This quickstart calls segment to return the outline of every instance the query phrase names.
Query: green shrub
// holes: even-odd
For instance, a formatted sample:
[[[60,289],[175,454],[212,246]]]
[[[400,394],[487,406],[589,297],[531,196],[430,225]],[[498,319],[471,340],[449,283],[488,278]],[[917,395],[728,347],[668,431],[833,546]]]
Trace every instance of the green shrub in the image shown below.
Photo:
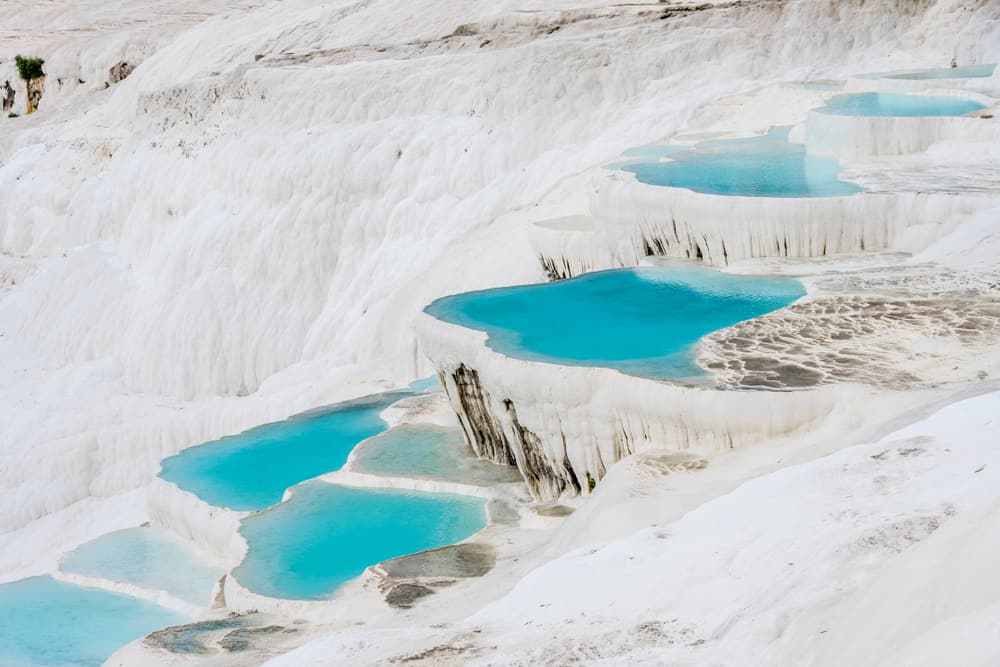
[[[17,55],[15,61],[20,77],[26,81],[44,76],[46,75],[43,70],[44,60],[39,58],[27,58]]]

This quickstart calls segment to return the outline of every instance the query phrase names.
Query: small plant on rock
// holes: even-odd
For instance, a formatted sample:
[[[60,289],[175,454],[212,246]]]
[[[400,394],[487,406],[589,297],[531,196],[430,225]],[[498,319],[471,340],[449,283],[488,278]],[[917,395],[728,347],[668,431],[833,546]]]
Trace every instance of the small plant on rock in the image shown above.
[[[28,58],[17,55],[14,60],[20,76],[23,80],[27,81],[45,76],[43,69],[44,60],[40,58]]]

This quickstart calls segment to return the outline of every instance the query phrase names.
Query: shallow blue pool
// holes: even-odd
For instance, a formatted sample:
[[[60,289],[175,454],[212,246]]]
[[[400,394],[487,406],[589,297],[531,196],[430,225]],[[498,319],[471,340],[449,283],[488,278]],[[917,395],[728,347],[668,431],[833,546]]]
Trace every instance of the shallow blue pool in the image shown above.
[[[461,430],[433,425],[418,424],[399,426],[363,443],[355,453],[352,462],[352,470],[377,475],[442,480],[482,485],[523,481],[516,467],[497,464],[485,459],[478,458],[469,447]]]
[[[777,128],[766,135],[754,138],[702,142],[683,152],[672,151],[665,154],[670,160],[662,161],[650,150],[648,159],[634,159],[619,163],[612,167],[633,173],[640,182],[652,185],[685,188],[705,194],[736,196],[771,197],[817,197],[850,195],[862,191],[858,184],[839,180],[840,165],[836,159],[807,154],[803,145],[787,142],[788,128]]]
[[[969,78],[987,78],[993,75],[996,64],[978,65],[926,70],[885,75],[885,78],[913,80],[927,80]]]
[[[164,591],[191,603],[205,606],[209,604],[214,585],[224,573],[223,569],[205,561],[187,544],[167,531],[150,528],[132,528],[107,534],[82,545],[65,556],[59,567],[64,572],[131,584],[152,590]]]
[[[238,581],[252,591],[271,597],[290,599],[320,599],[328,597],[342,584],[362,573],[366,567],[388,559],[461,541],[479,531],[486,523],[485,500],[466,496],[354,488],[313,481],[298,486],[289,501],[243,521],[240,531],[250,546],[244,562],[233,572]]]
[[[916,95],[873,93],[860,93],[834,96],[824,106],[815,110],[821,113],[835,115],[870,117],[876,116],[899,117],[958,116],[985,108],[983,104],[959,97],[943,95]]]
[[[374,395],[297,415],[284,421],[263,425],[239,434],[186,449],[161,463],[161,477],[194,494],[211,505],[238,510],[263,509],[280,502],[286,489],[300,482],[341,468],[355,444],[386,429],[387,425],[378,415],[393,402],[414,394],[415,389]]]
[[[83,587],[57,581],[46,575],[0,585],[0,665],[7,667],[68,666],[98,667],[119,648],[132,641],[161,628],[186,622],[190,619],[150,602],[102,590]]]
[[[692,347],[703,335],[788,305],[806,293],[800,282],[786,278],[737,276],[695,266],[682,268],[645,268],[602,271],[552,283],[493,289],[444,297],[427,306],[426,312],[439,319],[489,333],[488,346],[510,357],[562,364],[611,367],[637,376],[676,380],[693,379],[702,374],[693,359]]]

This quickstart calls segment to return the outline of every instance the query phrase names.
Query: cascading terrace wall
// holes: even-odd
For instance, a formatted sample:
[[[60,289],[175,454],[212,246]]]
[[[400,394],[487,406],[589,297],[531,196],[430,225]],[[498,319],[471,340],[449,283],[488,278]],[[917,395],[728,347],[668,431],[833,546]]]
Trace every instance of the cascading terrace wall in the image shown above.
[[[808,153],[845,159],[852,159],[899,155],[922,152],[935,143],[949,141],[996,143],[1000,138],[1000,123],[991,110],[987,110],[963,116],[947,117],[906,117],[844,116],[815,111],[809,113],[805,126],[805,143]]]
[[[862,193],[840,197],[791,198],[726,196],[697,193],[686,189],[642,184],[630,173],[603,170],[595,176],[595,190],[590,203],[594,219],[593,231],[551,229],[538,226],[530,232],[535,251],[551,277],[564,278],[590,270],[634,266],[650,255],[698,259],[720,268],[734,262],[756,258],[821,257],[843,253],[896,249],[917,250],[948,234],[963,217],[995,205],[995,198],[981,194],[919,193]]]
[[[863,424],[912,401],[918,392],[887,392],[860,385],[836,385],[796,391],[723,391],[707,387],[684,386],[631,376],[607,368],[568,366],[510,358],[487,347],[487,335],[424,315],[417,322],[422,349],[434,364],[473,451],[497,463],[516,465],[536,499],[552,499],[564,493],[588,493],[615,462],[640,450],[658,448],[709,453],[748,446],[758,442],[832,424],[847,428]]]

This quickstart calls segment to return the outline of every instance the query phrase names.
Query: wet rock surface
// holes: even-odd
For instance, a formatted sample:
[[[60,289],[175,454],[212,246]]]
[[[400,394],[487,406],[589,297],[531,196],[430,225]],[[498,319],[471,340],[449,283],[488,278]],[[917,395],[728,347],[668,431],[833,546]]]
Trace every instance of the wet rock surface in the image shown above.
[[[385,592],[384,600],[391,606],[404,609],[411,608],[417,600],[433,594],[434,590],[424,585],[408,583],[394,585]]]
[[[567,457],[555,461],[545,453],[541,440],[537,435],[519,422],[515,403],[509,399],[495,400],[482,387],[478,371],[462,364],[448,373],[454,397],[449,395],[470,446],[477,455],[501,464],[516,465],[531,494],[536,498],[553,498],[570,489],[578,493],[583,487]],[[603,476],[604,470],[594,471],[597,478]],[[442,383],[448,391],[449,384],[442,379]]]
[[[478,372],[462,364],[451,373],[460,409],[459,419],[468,441],[477,455],[501,464],[514,465],[516,462],[509,443],[501,425],[493,416],[487,404],[487,397],[481,385]]]
[[[545,517],[565,517],[571,515],[575,510],[572,508],[564,505],[556,504],[548,504],[533,508],[533,510],[537,515]]]
[[[582,486],[568,459],[564,457],[563,461],[553,461],[546,455],[541,439],[533,432],[519,423],[514,402],[505,399],[504,406],[517,442],[514,451],[517,465],[532,495],[538,498],[557,497],[564,491],[571,489],[577,493],[581,492]],[[603,476],[604,470],[600,470],[598,476]]]
[[[491,545],[479,543],[467,543],[448,546],[392,559],[379,564],[375,569],[383,578],[378,588],[389,606],[408,610],[421,599],[433,594],[438,590],[452,585],[458,580],[484,576],[492,570],[496,563],[496,551]]]
[[[539,255],[539,260],[546,275],[550,281],[555,281],[570,278],[577,274],[569,260],[565,258],[555,258]]]
[[[16,93],[9,80],[6,80],[4,84],[0,89],[0,103],[4,112],[12,112],[15,101]]]
[[[165,651],[178,656],[191,656],[208,655],[220,653],[237,653],[268,648],[273,644],[275,635],[287,635],[298,633],[298,629],[269,623],[261,614],[249,613],[166,628],[148,635],[143,641],[147,646]]]
[[[212,649],[208,642],[216,633],[245,627],[253,621],[249,615],[234,616],[226,618],[204,621],[178,626],[172,626],[148,635],[144,640],[147,645],[165,650],[172,653],[184,655],[212,653]]]
[[[520,520],[520,516],[516,509],[506,502],[499,499],[491,499],[488,504],[488,511],[492,523],[503,525],[517,525]]]
[[[267,626],[238,628],[227,633],[218,643],[219,647],[229,653],[246,651],[251,649],[258,648],[261,642],[266,640],[268,636],[280,633],[287,634],[297,632],[296,629],[278,625],[265,625]]]
[[[473,542],[438,548],[385,561],[379,565],[386,576],[396,579],[425,578],[466,578],[483,576],[494,567],[496,560],[496,551],[491,545]]]

